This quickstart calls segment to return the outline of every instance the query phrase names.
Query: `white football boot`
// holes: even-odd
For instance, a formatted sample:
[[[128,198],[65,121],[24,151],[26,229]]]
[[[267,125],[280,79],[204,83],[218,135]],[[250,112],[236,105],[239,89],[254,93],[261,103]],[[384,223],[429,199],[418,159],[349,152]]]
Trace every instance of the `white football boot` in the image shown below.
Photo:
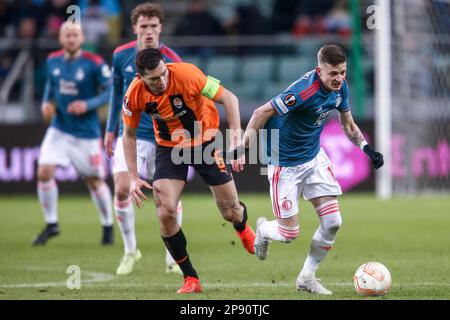
[[[134,264],[140,260],[142,256],[140,250],[138,249],[137,248],[136,253],[129,253],[124,255],[116,271],[117,276],[118,275],[125,275],[130,274],[133,270]]]
[[[261,234],[260,225],[268,219],[264,217],[259,217],[256,222],[256,234],[254,244],[255,251],[255,255],[261,260],[265,260],[267,258],[269,249],[270,239],[264,238]]]
[[[296,286],[299,291],[304,291],[315,294],[324,295],[331,295],[332,293],[331,291],[327,289],[320,283],[318,279],[314,277],[306,279],[305,279],[299,275],[296,280]]]

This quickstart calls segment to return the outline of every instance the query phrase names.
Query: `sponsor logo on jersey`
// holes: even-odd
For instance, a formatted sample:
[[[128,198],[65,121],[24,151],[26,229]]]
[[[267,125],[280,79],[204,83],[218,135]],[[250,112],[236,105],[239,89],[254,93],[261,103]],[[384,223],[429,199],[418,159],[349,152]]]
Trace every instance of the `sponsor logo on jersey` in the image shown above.
[[[59,88],[60,94],[65,95],[75,96],[79,94],[76,83],[73,81],[67,81],[63,79],[60,79],[59,82]]]
[[[82,81],[84,78],[84,73],[82,68],[78,68],[75,75],[75,79],[78,81]]]
[[[289,94],[284,98],[284,102],[286,106],[292,106],[296,103],[296,99],[294,95],[293,94]]]
[[[54,68],[52,74],[55,76],[59,76],[61,74],[61,70],[59,68],[55,68],[55,70]]]
[[[317,127],[322,125],[327,119],[329,115],[332,111],[333,110],[329,110],[325,112],[320,114],[318,118],[314,124],[314,126],[316,126]]]
[[[130,73],[134,72],[134,70],[132,66],[130,65],[129,65],[124,69],[126,72],[130,72]]]
[[[173,101],[175,107],[177,108],[181,108],[182,106],[182,101],[181,99],[177,97],[177,99],[176,97]]]

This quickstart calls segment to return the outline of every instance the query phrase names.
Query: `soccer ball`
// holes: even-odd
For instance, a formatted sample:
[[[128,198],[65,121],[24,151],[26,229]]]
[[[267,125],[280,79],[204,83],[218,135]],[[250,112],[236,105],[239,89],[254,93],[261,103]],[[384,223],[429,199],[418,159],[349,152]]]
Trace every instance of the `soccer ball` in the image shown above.
[[[386,294],[389,290],[391,286],[391,276],[389,271],[383,264],[376,262],[367,262],[360,266],[356,271],[354,277],[354,286],[355,290],[359,295],[364,296],[380,296]]]

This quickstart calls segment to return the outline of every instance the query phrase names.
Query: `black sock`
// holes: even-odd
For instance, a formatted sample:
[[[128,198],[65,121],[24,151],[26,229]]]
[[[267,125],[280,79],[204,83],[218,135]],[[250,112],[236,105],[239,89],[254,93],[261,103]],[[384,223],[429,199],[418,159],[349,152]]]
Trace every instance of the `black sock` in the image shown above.
[[[172,236],[167,238],[162,237],[163,242],[175,261],[176,261],[183,273],[185,278],[189,276],[193,277],[198,278],[198,276],[190,261],[189,256],[187,252],[186,245],[187,247],[187,241],[181,228],[180,228],[179,232]]]
[[[242,222],[233,224],[234,229],[239,232],[242,232],[245,228],[247,220],[247,211],[246,207],[244,203],[240,201],[240,203],[243,207],[243,217]]]

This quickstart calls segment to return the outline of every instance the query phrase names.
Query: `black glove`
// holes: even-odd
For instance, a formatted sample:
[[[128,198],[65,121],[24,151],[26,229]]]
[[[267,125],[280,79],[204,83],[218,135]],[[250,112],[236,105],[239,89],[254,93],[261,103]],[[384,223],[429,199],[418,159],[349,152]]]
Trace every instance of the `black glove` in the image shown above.
[[[364,146],[363,150],[369,158],[370,158],[374,169],[378,169],[383,166],[384,162],[383,157],[383,155],[375,150],[371,145],[368,144]]]

